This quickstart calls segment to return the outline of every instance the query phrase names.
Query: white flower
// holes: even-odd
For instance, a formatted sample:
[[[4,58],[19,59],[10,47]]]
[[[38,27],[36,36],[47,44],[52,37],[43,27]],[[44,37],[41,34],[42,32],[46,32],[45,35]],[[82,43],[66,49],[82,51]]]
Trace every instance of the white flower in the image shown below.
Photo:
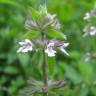
[[[67,55],[70,55],[66,52],[65,48],[70,44],[68,43],[66,43],[59,41],[52,40],[52,42],[51,40],[47,46],[46,51],[45,49],[45,53],[47,53],[49,57],[55,56],[56,52],[57,51],[53,50],[53,48],[57,48],[61,51]]]
[[[59,47],[58,47],[60,51],[64,52],[66,55],[70,55],[66,52],[65,48],[70,44],[68,43],[64,43]]]
[[[92,53],[88,52],[85,54],[85,61],[88,61],[92,59]]]
[[[92,36],[95,35],[96,35],[96,27],[94,26],[90,26],[92,27],[88,27],[84,29],[84,33],[85,32],[84,36],[88,35],[88,34]]]
[[[47,50],[46,48],[45,53],[47,53],[49,57],[51,57],[55,56],[56,51],[54,49],[53,51],[54,45],[53,41],[52,43],[50,42],[47,46]]]
[[[85,15],[84,20],[87,20],[91,18],[91,15],[88,11]]]
[[[22,46],[16,51],[19,52],[25,52],[32,51],[33,47],[32,49],[33,45],[33,44],[29,39],[25,39],[24,41],[18,43]]]
[[[86,13],[84,19],[85,20],[89,20],[93,17],[96,16],[96,9],[92,9],[91,11]]]

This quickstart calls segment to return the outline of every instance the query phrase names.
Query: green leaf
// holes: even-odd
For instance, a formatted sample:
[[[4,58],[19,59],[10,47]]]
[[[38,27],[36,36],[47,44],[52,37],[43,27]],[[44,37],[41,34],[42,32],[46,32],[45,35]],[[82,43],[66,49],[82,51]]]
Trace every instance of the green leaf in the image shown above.
[[[15,87],[19,87],[24,84],[24,80],[23,80],[22,76],[19,76],[15,79],[17,80],[12,80],[11,83],[11,85],[14,85]]]
[[[11,94],[14,94],[18,89],[19,88],[25,83],[22,77],[23,76],[18,76],[15,80],[11,80],[10,84],[11,82],[9,89],[8,87],[8,92],[10,95],[11,96],[13,95]],[[15,95],[17,96],[16,93]]]
[[[46,34],[50,37],[56,38],[59,39],[66,39],[66,37],[63,33],[50,28],[46,30]]]
[[[85,87],[80,89],[80,93],[79,96],[88,96],[88,91],[89,93],[88,87],[84,86]]]
[[[9,87],[8,90],[8,94],[11,96],[13,95],[11,94],[14,94],[18,88],[13,85]]]
[[[29,13],[31,13],[33,19],[36,20],[40,19],[41,17],[39,11],[36,10],[31,7],[29,9]]]
[[[28,66],[29,62],[29,55],[27,54],[20,54],[22,53],[18,54],[18,58],[20,62],[22,67],[25,68]]]
[[[65,70],[66,74],[65,72],[67,78],[68,78],[75,84],[81,83],[82,82],[82,78],[78,72],[71,66],[67,65],[65,65],[64,64]]]
[[[23,6],[18,3],[13,1],[14,0],[0,0],[0,3],[3,4],[8,4],[12,6],[14,6],[18,8],[23,9]]]
[[[0,79],[0,87],[3,83],[4,85],[4,81],[5,83],[8,79],[9,78],[5,76],[1,76]]]
[[[39,10],[41,15],[43,15],[47,14],[47,8],[45,3],[44,5],[40,5],[40,6]]]
[[[22,36],[22,40],[23,39],[29,38],[27,39],[38,38],[39,37],[39,33],[36,31],[32,32],[31,30],[30,32],[28,32]]]
[[[78,64],[79,70],[84,78],[88,78],[90,75],[92,71],[92,67],[87,64],[85,64],[82,62],[81,62]]]
[[[96,96],[96,85],[94,85],[90,88],[91,92],[95,95],[93,96]],[[88,95],[87,94],[87,96],[88,96]]]
[[[75,59],[79,59],[81,56],[82,55],[78,53],[80,52],[74,51],[72,51],[68,54],[70,54],[70,58]]]
[[[6,68],[5,66],[4,72],[6,73],[13,74],[17,74],[18,73],[18,69],[15,67],[11,66],[7,66]]]

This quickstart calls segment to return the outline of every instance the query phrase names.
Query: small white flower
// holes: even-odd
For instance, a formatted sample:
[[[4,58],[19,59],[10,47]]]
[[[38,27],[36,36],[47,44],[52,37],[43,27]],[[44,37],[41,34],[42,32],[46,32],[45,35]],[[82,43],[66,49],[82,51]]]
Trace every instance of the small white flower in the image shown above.
[[[70,44],[68,43],[64,43],[59,47],[58,47],[60,51],[64,52],[66,55],[70,55],[66,52],[65,48]]]
[[[91,11],[86,13],[84,19],[85,20],[89,20],[93,17],[96,16],[96,9],[92,9]]]
[[[92,27],[88,27],[84,29],[85,34],[83,36],[89,35],[88,34],[92,36],[95,35],[96,35],[96,27],[94,26],[90,26]]]
[[[90,35],[96,35],[96,27],[92,26],[90,28]]]
[[[85,54],[85,60],[86,62],[92,59],[92,53],[88,52]]]
[[[18,43],[22,46],[16,51],[19,52],[25,52],[32,51],[33,47],[32,49],[33,45],[33,44],[29,39],[25,39],[24,41]]]
[[[51,44],[50,42],[47,46],[47,50],[46,48],[45,53],[47,53],[49,57],[51,57],[55,56],[56,51],[54,49],[53,51],[54,45],[53,41]]]
[[[85,15],[84,20],[87,20],[91,18],[91,15],[88,11]]]

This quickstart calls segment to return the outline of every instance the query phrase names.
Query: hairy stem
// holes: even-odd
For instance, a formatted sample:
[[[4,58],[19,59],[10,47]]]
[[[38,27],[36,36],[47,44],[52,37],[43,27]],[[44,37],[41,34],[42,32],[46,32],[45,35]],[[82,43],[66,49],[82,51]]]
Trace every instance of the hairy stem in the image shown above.
[[[45,52],[45,43],[44,45],[45,41],[44,43],[45,39],[45,35],[44,37],[45,34],[43,32],[41,33],[42,37],[42,41],[43,45],[42,50],[43,58],[42,71],[42,76],[44,84],[44,86],[43,91],[46,92],[48,91],[48,83],[47,78],[48,80],[47,71],[47,67],[46,60],[46,56],[44,50]]]

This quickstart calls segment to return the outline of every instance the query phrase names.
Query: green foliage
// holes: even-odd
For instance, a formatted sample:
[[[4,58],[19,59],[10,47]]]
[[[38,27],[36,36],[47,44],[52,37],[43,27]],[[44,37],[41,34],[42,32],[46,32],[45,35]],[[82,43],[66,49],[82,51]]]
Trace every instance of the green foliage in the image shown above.
[[[31,7],[32,8],[29,8],[30,13],[31,15],[34,20],[39,20],[41,17],[39,11],[36,10]]]
[[[35,39],[33,38],[39,38],[40,34],[36,31],[30,31],[28,32],[21,37],[23,39],[27,39],[25,38],[33,39],[31,38]]]
[[[92,58],[90,61],[86,62],[85,59],[85,53],[91,51],[96,52],[96,38],[94,37],[88,37],[84,38],[82,37],[83,31],[82,31],[84,27],[86,24],[83,20],[84,13],[96,6],[96,1],[94,0],[47,0],[47,3],[48,11],[52,13],[56,13],[58,18],[59,18],[61,25],[62,23],[61,29],[59,32],[52,29],[47,30],[46,33],[49,39],[51,37],[55,38],[62,39],[66,38],[64,34],[68,35],[68,42],[70,43],[68,51],[70,55],[70,56],[66,57],[62,54],[61,53],[56,56],[56,58],[47,58],[48,69],[49,79],[56,80],[61,80],[59,79],[66,80],[66,83],[67,82],[65,86],[59,90],[55,90],[48,92],[49,96],[96,96],[96,65],[96,58]],[[25,28],[22,26],[24,26],[24,22],[29,13],[30,13],[34,19],[38,20],[42,18],[40,14],[46,14],[46,7],[41,7],[42,11],[40,13],[36,10],[32,8],[34,8],[38,6],[43,2],[44,4],[43,0],[0,0],[0,96],[18,96],[19,91],[27,84],[26,82],[29,77],[32,77],[41,81],[41,70],[40,72],[42,61],[42,56],[40,52],[37,53],[35,52],[24,54],[21,53],[17,54],[16,51],[18,47],[17,44],[20,38],[22,39],[25,38],[39,38],[39,33],[35,30],[29,30],[29,32],[26,32]],[[42,96],[42,94],[37,94],[33,96]],[[28,14],[27,9],[31,10],[31,14],[30,12],[30,10]],[[61,30],[62,30],[63,33],[61,33]]]
[[[46,34],[50,37],[52,37],[56,39],[66,39],[66,37],[63,33],[58,31],[51,28],[48,29],[47,27]]]
[[[74,84],[78,84],[82,82],[82,78],[78,72],[75,72],[77,71],[73,68],[67,65],[65,65],[65,72],[66,70],[65,76],[71,80]]]

